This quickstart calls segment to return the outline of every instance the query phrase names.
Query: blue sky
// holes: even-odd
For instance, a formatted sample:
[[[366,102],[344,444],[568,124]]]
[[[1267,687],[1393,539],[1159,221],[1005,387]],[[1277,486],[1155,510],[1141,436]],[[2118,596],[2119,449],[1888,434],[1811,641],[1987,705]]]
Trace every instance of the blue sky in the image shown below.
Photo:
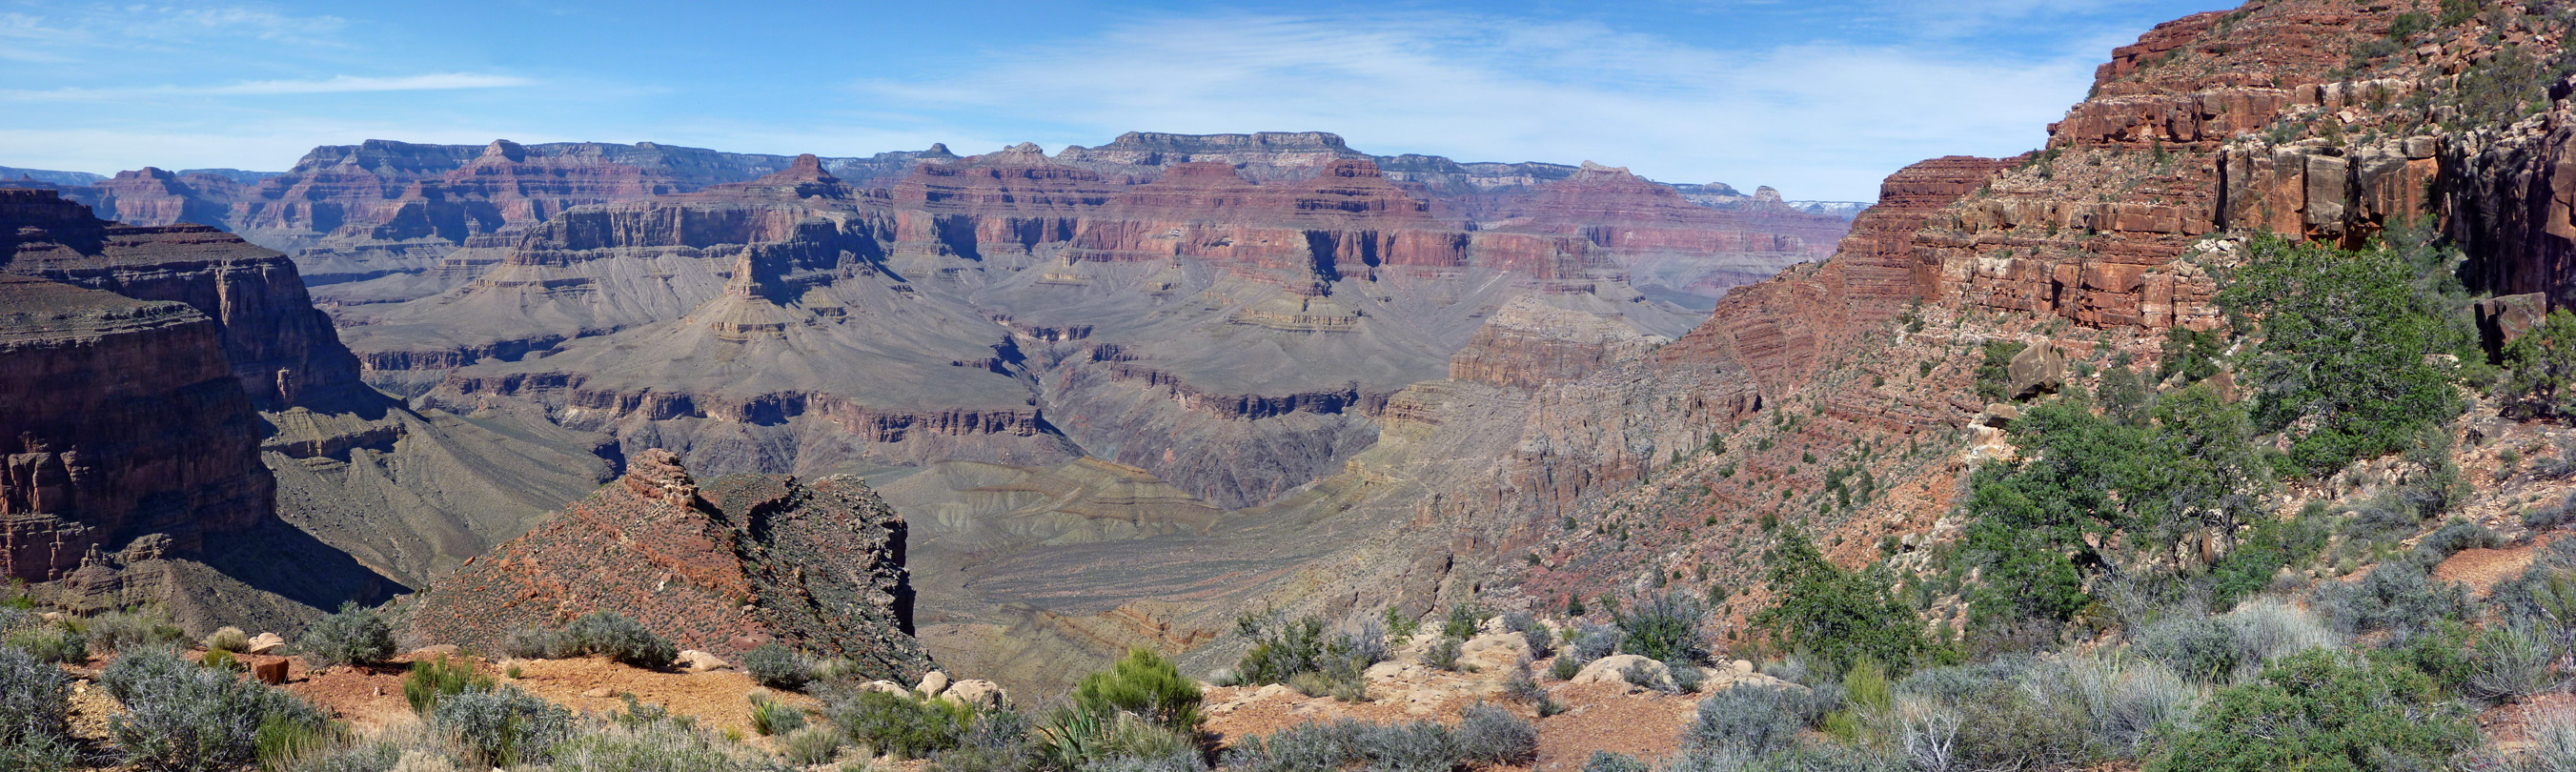
[[[1946,154],[2006,155],[2031,148],[2088,86],[2093,66],[2156,22],[2230,5],[2219,0],[1966,0],[1947,2],[1665,0],[1633,3],[1533,2],[1082,3],[575,3],[534,1],[149,5],[0,0],[0,165],[106,173],[145,165],[282,170],[311,146],[376,138],[431,142],[651,141],[750,152],[858,155],[944,143],[964,154],[1020,143],[1098,145],[1125,131],[1333,130],[1368,153],[1432,153],[1465,160],[1601,161],[1665,181],[1773,185],[1793,199],[1872,200],[1879,178],[1910,161]]]

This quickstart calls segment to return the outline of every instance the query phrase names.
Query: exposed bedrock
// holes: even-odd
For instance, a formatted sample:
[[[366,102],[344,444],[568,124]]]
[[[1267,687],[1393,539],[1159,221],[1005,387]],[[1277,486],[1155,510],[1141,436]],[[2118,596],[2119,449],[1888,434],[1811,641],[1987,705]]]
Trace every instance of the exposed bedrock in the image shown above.
[[[0,437],[6,437],[5,467],[0,467],[0,575],[33,583],[63,578],[95,550],[117,551],[146,534],[160,534],[157,550],[194,551],[203,547],[205,533],[245,530],[271,513],[275,482],[257,460],[260,421],[224,359],[218,324],[184,303],[146,301],[39,279],[0,274],[0,402]]]
[[[809,483],[787,476],[732,475],[699,482],[670,453],[650,450],[636,458],[624,476],[401,604],[411,637],[491,649],[514,630],[557,627],[582,614],[602,610],[626,614],[687,648],[735,652],[774,638],[807,652],[852,659],[866,676],[910,681],[932,664],[912,636],[913,595],[905,567],[907,523],[864,483],[853,477],[831,477]]]

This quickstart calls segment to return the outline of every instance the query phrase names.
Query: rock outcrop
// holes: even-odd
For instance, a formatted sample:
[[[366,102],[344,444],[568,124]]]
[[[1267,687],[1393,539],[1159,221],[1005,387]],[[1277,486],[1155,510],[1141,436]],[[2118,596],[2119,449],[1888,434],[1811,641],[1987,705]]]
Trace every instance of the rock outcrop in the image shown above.
[[[905,522],[855,477],[833,477],[808,484],[788,476],[732,475],[699,484],[668,452],[652,451],[633,459],[625,476],[397,606],[413,637],[491,649],[513,630],[559,626],[580,615],[600,610],[626,614],[688,649],[736,652],[772,638],[814,654],[851,658],[865,676],[910,682],[931,666],[912,636],[912,594],[905,575]]]
[[[143,541],[145,550],[202,550],[206,532],[245,531],[272,512],[275,482],[258,462],[259,420],[225,359],[218,324],[192,307],[177,302],[149,301],[38,279],[0,273],[0,400],[0,437],[8,438],[5,469],[0,469],[0,576],[35,584],[63,578],[94,552],[116,552]]]

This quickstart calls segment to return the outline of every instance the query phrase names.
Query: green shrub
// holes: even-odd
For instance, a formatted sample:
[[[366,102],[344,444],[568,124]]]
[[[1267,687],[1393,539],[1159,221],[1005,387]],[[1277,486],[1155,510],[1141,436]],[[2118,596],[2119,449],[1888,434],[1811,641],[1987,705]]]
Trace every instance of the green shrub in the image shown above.
[[[564,630],[564,635],[578,655],[604,656],[631,666],[648,669],[665,669],[677,658],[677,647],[672,641],[653,632],[632,618],[612,612],[596,611],[578,618]]]
[[[1488,614],[1479,606],[1473,603],[1464,603],[1451,607],[1442,625],[1442,635],[1463,640],[1470,639],[1476,635],[1483,620]]]
[[[2291,431],[2290,461],[2310,475],[2327,475],[2355,460],[2402,451],[2421,430],[2459,415],[2464,407],[2453,386],[2453,373],[2436,355],[2474,356],[2474,332],[2461,309],[2466,296],[2449,269],[2459,258],[2455,252],[2428,247],[2378,245],[2353,253],[2262,235],[2249,244],[2247,264],[2229,274],[2220,294],[2221,305],[2239,319],[2260,319],[2261,345],[2248,358],[2241,382],[2255,386],[2253,420],[2258,432]]]
[[[87,663],[89,653],[88,637],[71,625],[57,623],[17,630],[0,639],[0,645],[20,649],[45,662],[79,664]]]
[[[812,726],[794,730],[786,734],[780,744],[781,755],[792,764],[802,767],[831,763],[839,754],[842,743],[842,734],[834,728],[821,726]]]
[[[247,651],[249,639],[245,631],[237,627],[223,626],[208,636],[201,644],[210,652],[219,651],[238,654]]]
[[[747,697],[752,707],[751,721],[754,731],[761,736],[781,735],[793,732],[805,726],[806,716],[803,710],[778,700],[765,692],[754,692]]]
[[[395,652],[390,626],[374,611],[348,601],[337,612],[326,616],[314,623],[297,642],[297,648],[313,664],[320,667],[343,665],[373,666],[388,661]]]
[[[110,720],[110,735],[133,768],[153,772],[217,772],[257,762],[263,738],[320,732],[327,719],[319,709],[284,692],[222,672],[200,668],[167,651],[139,650],[122,655],[99,675],[98,683],[125,706],[127,712]]]
[[[1458,638],[1444,636],[1425,649],[1420,658],[1422,664],[1445,671],[1457,671],[1459,667],[1459,658],[1462,652],[1462,643]]]
[[[1896,596],[1883,569],[1849,572],[1829,563],[1803,535],[1790,534],[1774,552],[1766,577],[1777,601],[1753,615],[1751,622],[1787,648],[1823,659],[1838,671],[1864,659],[1885,663],[1901,672],[1929,649],[1921,621],[1912,607]]]
[[[1170,730],[1194,735],[1202,718],[1199,709],[1203,696],[1195,681],[1182,676],[1172,662],[1144,648],[1136,647],[1109,670],[1089,674],[1078,683],[1070,698],[1078,709],[1104,716],[1121,711],[1133,713]]]
[[[1603,750],[1595,750],[1590,756],[1580,772],[1651,772],[1651,768],[1646,764],[1629,755]]]
[[[1632,610],[1614,614],[1615,623],[1624,633],[1619,645],[1620,651],[1666,662],[1686,663],[1706,661],[1709,651],[1699,629],[1708,612],[1698,598],[1687,593],[1667,592],[1643,598]]]
[[[758,684],[776,689],[799,690],[813,679],[812,671],[794,651],[773,640],[745,652],[740,659],[742,667]]]
[[[2009,367],[2012,360],[2027,348],[2027,344],[2018,341],[1990,340],[1984,343],[1982,359],[1974,374],[1977,395],[1989,402],[2003,402],[2018,395],[2009,394],[2010,384],[2010,374]]]
[[[2494,624],[2480,634],[2469,672],[2463,680],[2468,691],[2476,696],[2492,698],[2520,698],[2555,690],[2565,680],[2554,672],[2552,665],[2560,658],[2562,651],[2545,632],[2532,624]]]
[[[1375,624],[1365,624],[1352,632],[1326,636],[1323,620],[1312,616],[1281,623],[1258,614],[1247,614],[1237,619],[1237,634],[1254,643],[1239,660],[1234,674],[1245,684],[1287,683],[1307,674],[1309,683],[1321,684],[1320,693],[1348,693],[1365,691],[1364,670],[1387,657],[1386,637]]]
[[[2176,736],[2167,751],[2149,763],[2148,772],[2236,772],[2240,770],[2436,768],[2476,740],[2476,732],[2460,706],[2442,702],[2432,678],[2401,665],[2371,661],[2336,651],[2312,650],[2284,658],[2264,670],[2259,681],[2219,690],[2192,723],[2195,727]]]
[[[830,716],[849,739],[877,753],[901,759],[922,757],[930,753],[957,747],[972,710],[951,703],[873,691],[861,691],[831,707]]]
[[[188,637],[184,630],[172,623],[165,612],[157,606],[108,612],[79,620],[77,624],[87,636],[89,649],[112,654],[135,649],[169,647],[187,642]]]
[[[429,725],[445,737],[463,761],[488,768],[544,763],[553,758],[556,747],[572,734],[572,713],[511,686],[494,690],[461,692],[441,699],[431,713]]]
[[[1570,650],[1559,655],[1550,668],[1550,673],[1553,678],[1560,681],[1570,680],[1579,675],[1580,669],[1584,663],[1578,661],[1575,655]]]
[[[416,714],[427,715],[435,709],[439,702],[450,696],[470,691],[480,692],[492,690],[496,685],[494,679],[478,670],[470,663],[441,656],[434,661],[413,663],[403,679],[403,691],[407,702]]]

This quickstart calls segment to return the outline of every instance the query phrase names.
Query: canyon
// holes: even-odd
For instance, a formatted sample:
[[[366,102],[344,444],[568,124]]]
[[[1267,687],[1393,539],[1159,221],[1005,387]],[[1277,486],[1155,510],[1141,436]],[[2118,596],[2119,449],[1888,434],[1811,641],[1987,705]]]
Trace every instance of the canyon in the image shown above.
[[[2081,385],[2114,356],[2157,357],[2169,332],[2218,329],[2217,276],[2253,233],[2352,247],[2431,229],[2465,248],[2471,288],[2544,305],[2568,300],[2567,89],[2528,113],[2470,115],[2469,77],[2558,44],[2530,28],[2357,58],[2403,11],[2324,0],[2278,0],[2164,23],[2115,53],[2040,149],[2013,158],[1936,157],[1896,171],[1856,217],[1721,185],[1666,186],[1606,164],[1494,164],[1360,153],[1329,133],[1125,134],[1099,147],[886,153],[864,159],[734,154],[654,145],[359,145],[322,148],[274,178],[140,170],[47,192],[4,189],[22,226],[52,233],[0,266],[40,315],[13,321],[13,351],[50,373],[96,373],[145,356],[167,367],[124,391],[47,397],[107,415],[190,412],[184,436],[226,459],[179,464],[154,443],[39,425],[11,458],[5,506],[43,515],[7,536],[13,570],[37,582],[195,553],[273,517],[341,555],[385,592],[412,590],[422,636],[481,640],[606,603],[720,646],[750,631],[814,641],[915,636],[921,650],[869,655],[890,674],[930,661],[1043,693],[1134,644],[1163,650],[1204,671],[1232,660],[1225,632],[1239,610],[1260,607],[1348,622],[1496,598],[1534,610],[1688,580],[1742,591],[1734,616],[1760,601],[1757,516],[1831,534],[1830,557],[1854,565],[1956,536],[1943,517],[1963,475],[1998,452],[2010,410],[1976,394],[1976,353],[1989,342],[2026,344],[2043,374],[2031,388]],[[750,546],[777,505],[728,504],[737,489],[890,529],[834,548],[904,571],[841,579],[826,595],[883,597],[856,633],[715,601],[779,579]],[[636,560],[722,567],[667,604],[600,567]],[[64,446],[117,442],[114,490],[76,486]],[[133,496],[196,496],[200,532],[159,523]],[[673,527],[691,534],[680,553],[649,549]],[[515,616],[479,621],[458,609],[497,604]]]

